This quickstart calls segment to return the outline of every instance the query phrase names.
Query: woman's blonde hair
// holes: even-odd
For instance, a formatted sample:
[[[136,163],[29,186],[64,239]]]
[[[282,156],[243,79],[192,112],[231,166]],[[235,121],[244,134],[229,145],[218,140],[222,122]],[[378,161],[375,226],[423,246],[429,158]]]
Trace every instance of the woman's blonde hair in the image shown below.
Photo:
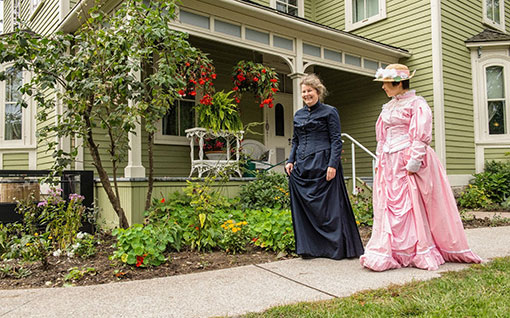
[[[300,85],[300,86],[305,85],[309,86],[313,88],[318,92],[319,100],[322,102],[327,95],[327,90],[320,79],[316,74],[312,73],[307,75],[301,80]]]

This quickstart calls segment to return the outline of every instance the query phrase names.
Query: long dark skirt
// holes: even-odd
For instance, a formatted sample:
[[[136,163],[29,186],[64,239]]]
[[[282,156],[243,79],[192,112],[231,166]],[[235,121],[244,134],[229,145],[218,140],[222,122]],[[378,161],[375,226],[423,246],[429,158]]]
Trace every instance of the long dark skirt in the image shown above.
[[[289,179],[289,184],[291,200],[291,206],[296,245],[296,252],[300,255],[338,259],[358,257],[364,253],[363,247],[345,185],[341,163],[337,170],[335,179],[326,182],[326,175],[330,152],[328,149],[311,155],[301,160],[296,161]]]

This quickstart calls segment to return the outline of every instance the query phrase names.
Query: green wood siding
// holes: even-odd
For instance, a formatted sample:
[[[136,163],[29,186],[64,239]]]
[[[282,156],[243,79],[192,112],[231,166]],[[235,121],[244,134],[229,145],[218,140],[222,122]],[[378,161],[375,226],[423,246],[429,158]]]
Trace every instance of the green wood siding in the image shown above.
[[[338,29],[343,30],[345,23],[345,7],[344,0],[336,0],[324,1],[314,0],[313,2],[315,7],[313,12],[316,22]]]
[[[326,103],[336,107],[339,112],[342,132],[348,134],[359,142],[375,154],[376,145],[375,124],[380,112],[382,105],[389,100],[381,89],[381,83],[372,81],[372,78],[345,72],[341,72],[329,69],[316,67],[315,72],[319,74],[328,90],[329,94],[325,100]],[[367,177],[372,176],[372,158],[357,146],[356,149],[356,173],[358,177],[362,176]],[[343,168],[346,176],[351,177],[351,172],[352,159],[351,152],[351,142],[344,138],[342,161]]]
[[[484,151],[484,157],[485,161],[490,161],[494,160],[498,161],[505,160],[510,160],[510,151],[510,147],[506,148],[485,148]],[[509,155],[505,155],[505,154],[509,154]]]
[[[446,161],[448,174],[471,174],[475,172],[474,126],[473,117],[474,116],[470,52],[466,47],[464,41],[482,31],[484,26],[477,22],[482,20],[482,3],[468,0],[461,0],[453,2],[446,1],[441,3],[443,68],[446,142]]]
[[[253,2],[266,6],[268,6],[269,8],[270,4],[270,0],[253,0]]]
[[[304,0],[304,17],[307,19],[314,21],[316,20],[315,10],[316,6],[316,0]]]
[[[29,154],[27,153],[4,153],[3,156],[3,165],[2,169],[9,170],[15,170],[19,169],[20,170],[29,168]]]
[[[45,0],[41,6],[38,12],[32,17],[31,6],[31,1],[21,1],[20,15],[22,20],[27,22],[29,27],[35,32],[39,34],[50,34],[55,31],[60,21],[60,0]]]
[[[3,21],[3,33],[7,33],[12,31],[12,22],[13,24],[12,17],[12,0],[4,0],[3,3],[3,17],[1,17]]]
[[[44,139],[37,138],[37,169],[48,169],[52,167],[54,160],[53,156],[52,158],[53,151],[49,149],[47,140],[50,141],[53,137],[49,137]],[[54,124],[56,119],[56,112],[54,111],[48,115],[47,120],[43,122],[39,121],[37,122],[36,126],[37,132],[43,127]],[[48,90],[46,98],[49,98],[51,95]]]

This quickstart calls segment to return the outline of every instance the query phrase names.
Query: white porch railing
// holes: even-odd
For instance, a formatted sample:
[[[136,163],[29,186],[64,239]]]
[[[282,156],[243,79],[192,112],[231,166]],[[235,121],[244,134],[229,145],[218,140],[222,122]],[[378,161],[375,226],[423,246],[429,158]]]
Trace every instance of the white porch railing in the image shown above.
[[[342,133],[341,136],[346,138],[350,140],[351,142],[352,164],[352,194],[355,195],[357,194],[356,181],[356,158],[355,147],[357,146],[372,157],[372,177],[374,181],[375,179],[375,169],[376,155],[374,154],[351,136],[345,133]]]

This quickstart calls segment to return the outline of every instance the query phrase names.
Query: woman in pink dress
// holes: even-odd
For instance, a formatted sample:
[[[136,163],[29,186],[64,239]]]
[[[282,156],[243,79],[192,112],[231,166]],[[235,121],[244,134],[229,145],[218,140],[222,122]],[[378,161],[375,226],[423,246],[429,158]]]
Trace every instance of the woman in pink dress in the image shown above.
[[[379,271],[410,266],[430,270],[435,270],[446,261],[453,262],[480,263],[482,260],[475,254],[469,248],[453,194],[446,176],[445,171],[430,144],[432,137],[432,112],[424,98],[416,95],[414,90],[409,90],[409,79],[413,77],[406,66],[401,64],[392,64],[377,71],[375,80],[383,82],[383,89],[391,100],[384,105],[376,124],[377,152],[376,176],[374,181],[373,196],[374,219],[372,235],[363,255],[360,259],[361,265],[375,271]]]

